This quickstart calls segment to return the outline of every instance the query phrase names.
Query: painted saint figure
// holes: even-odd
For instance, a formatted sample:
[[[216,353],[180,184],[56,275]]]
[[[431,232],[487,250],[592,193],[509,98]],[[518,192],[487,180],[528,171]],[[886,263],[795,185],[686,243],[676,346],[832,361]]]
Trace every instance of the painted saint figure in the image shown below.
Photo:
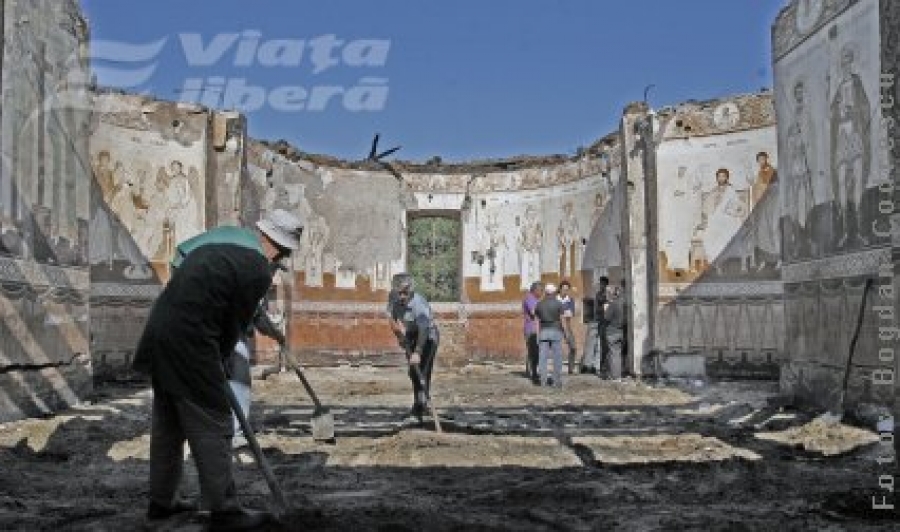
[[[718,256],[739,230],[747,215],[747,208],[730,182],[730,171],[725,168],[721,168],[716,171],[716,187],[703,198],[702,222],[700,227],[703,231],[703,245],[707,259],[711,262]]]
[[[198,234],[201,228],[200,217],[200,212],[195,194],[199,191],[194,190],[190,178],[184,173],[182,163],[177,160],[172,160],[170,166],[168,199],[169,207],[168,223],[173,230],[173,242],[182,242]],[[191,177],[197,177],[195,168],[190,168]],[[160,173],[165,171],[161,168]]]
[[[781,210],[777,170],[769,163],[769,156],[767,152],[759,152],[756,156],[756,160],[759,166],[756,181],[752,186],[753,210],[750,228],[751,238],[748,245],[753,246],[753,252],[750,256],[751,266],[761,270],[764,266],[764,261],[760,261],[755,251],[756,247],[776,260],[776,268],[780,267],[781,244],[780,240],[779,223]]]
[[[795,210],[794,219],[801,228],[805,228],[808,215],[815,203],[813,190],[811,161],[807,135],[811,133],[806,129],[804,98],[805,88],[802,82],[798,82],[794,87],[794,113],[787,130],[786,147],[787,182],[790,189],[788,199]]]
[[[328,228],[324,221],[321,217],[314,215],[309,216],[308,229],[302,256],[305,274],[305,285],[310,286],[319,287],[323,286],[323,260],[324,250],[328,240],[329,233]]]
[[[89,261],[93,266],[104,263],[111,269],[115,254],[115,243],[113,231],[113,222],[108,211],[108,202],[112,201],[121,180],[118,175],[121,169],[121,163],[117,161],[114,166],[110,164],[111,160],[110,153],[105,150],[98,152],[96,163],[93,169],[94,178],[93,182],[94,190],[90,195],[91,203],[91,210],[89,254]]]
[[[519,246],[521,255],[520,276],[521,288],[525,289],[529,287],[532,281],[540,279],[541,273],[541,250],[543,239],[543,230],[538,215],[537,209],[533,206],[528,206],[523,218],[519,240]]]
[[[690,270],[690,261],[691,241],[696,220],[686,214],[698,212],[700,205],[700,193],[701,185],[697,177],[688,177],[687,166],[679,166],[676,173],[672,194],[661,207],[664,211],[672,214],[667,217],[667,223],[660,226],[661,248],[667,259],[667,266],[669,270]]]
[[[841,53],[840,62],[841,77],[830,104],[831,165],[832,185],[836,194],[837,214],[840,238],[837,246],[843,246],[848,239],[851,225],[851,210],[854,214],[856,234],[863,244],[868,243],[863,234],[863,220],[859,209],[869,172],[871,156],[869,115],[870,107],[860,76],[853,71],[854,53],[851,48],[845,46]]]
[[[481,265],[480,286],[481,291],[503,290],[504,262],[505,250],[507,246],[506,238],[500,227],[496,214],[489,214],[485,225],[479,236],[479,246],[484,260]]]
[[[568,200],[563,206],[564,215],[560,222],[557,232],[557,236],[559,249],[559,257],[562,261],[563,266],[559,273],[564,277],[572,277],[579,266],[580,253],[577,252],[582,247],[579,223],[574,213],[574,206],[572,202]]]

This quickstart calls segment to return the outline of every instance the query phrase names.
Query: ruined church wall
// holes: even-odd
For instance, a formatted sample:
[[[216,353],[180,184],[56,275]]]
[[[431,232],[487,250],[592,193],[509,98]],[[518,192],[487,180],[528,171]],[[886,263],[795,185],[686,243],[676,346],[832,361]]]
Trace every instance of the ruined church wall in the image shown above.
[[[299,213],[308,222],[302,249],[293,257],[292,342],[294,350],[332,362],[337,358],[396,356],[400,352],[385,322],[384,309],[392,275],[408,269],[407,234],[409,221],[421,214],[443,214],[460,221],[461,235],[457,255],[460,287],[458,300],[432,302],[444,332],[443,359],[453,364],[474,357],[520,361],[523,343],[520,304],[525,290],[532,280],[557,281],[564,277],[574,282],[578,302],[584,294],[582,275],[592,229],[611,193],[611,172],[596,158],[584,158],[546,167],[502,171],[453,173],[402,170],[403,183],[386,171],[353,169],[322,165],[300,158],[289,158],[257,143],[248,150],[249,197],[258,198],[261,211],[280,207]]]
[[[778,378],[778,369],[783,357],[783,292],[781,283],[780,192],[778,155],[772,95],[763,93],[689,104],[661,110],[656,116],[658,141],[655,147],[656,227],[652,229],[658,274],[650,280],[655,310],[652,320],[654,350],[663,360],[663,373],[668,358],[686,354],[703,356],[704,373],[712,377]]]
[[[76,2],[68,0],[50,3],[9,0],[0,4],[0,84],[3,90],[0,105],[0,421],[44,414],[75,403],[92,389],[92,366],[90,357],[88,324],[89,280],[87,271],[89,170],[86,138],[90,123],[90,101],[86,86],[90,77],[87,53],[88,29]]]
[[[896,2],[853,2],[846,0],[825,0],[817,2],[793,2],[780,13],[772,33],[779,149],[784,189],[783,215],[786,351],[791,358],[782,373],[782,389],[807,401],[826,407],[835,407],[841,391],[857,319],[862,310],[862,325],[849,373],[848,404],[873,401],[892,403],[897,383],[877,378],[896,367],[896,360],[889,360],[897,341],[881,341],[879,327],[895,325],[897,305],[893,293],[896,258],[888,228],[896,197],[891,186],[897,181],[891,162],[898,159],[887,150],[887,135],[894,135],[883,122],[884,113],[896,112],[880,107],[884,92],[896,94],[893,82],[882,88],[883,72],[896,74],[898,6]],[[866,279],[875,281],[863,304]]]
[[[168,265],[176,244],[214,225],[220,204],[229,214],[234,207],[219,199],[214,175],[227,176],[226,168],[239,173],[238,155],[232,154],[232,161],[223,160],[227,154],[216,156],[216,147],[211,138],[211,113],[199,107],[149,99],[141,96],[99,92],[94,101],[95,125],[90,138],[90,162],[93,174],[90,217],[91,241],[89,252],[91,287],[91,318],[92,356],[97,377],[103,378],[128,372],[135,347],[153,302],[169,275]],[[220,120],[217,140],[222,149],[228,144],[227,119]],[[233,194],[223,194],[224,198],[237,196]],[[241,143],[232,152],[240,152]],[[223,168],[213,166],[217,161]]]

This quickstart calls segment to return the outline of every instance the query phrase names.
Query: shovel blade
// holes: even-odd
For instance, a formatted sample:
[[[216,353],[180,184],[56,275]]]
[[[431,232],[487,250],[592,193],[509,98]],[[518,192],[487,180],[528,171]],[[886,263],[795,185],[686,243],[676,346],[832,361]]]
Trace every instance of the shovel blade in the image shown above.
[[[312,437],[314,441],[323,441],[330,442],[335,440],[334,426],[335,426],[333,414],[327,411],[325,412],[318,412],[314,413],[311,424],[312,432]]]

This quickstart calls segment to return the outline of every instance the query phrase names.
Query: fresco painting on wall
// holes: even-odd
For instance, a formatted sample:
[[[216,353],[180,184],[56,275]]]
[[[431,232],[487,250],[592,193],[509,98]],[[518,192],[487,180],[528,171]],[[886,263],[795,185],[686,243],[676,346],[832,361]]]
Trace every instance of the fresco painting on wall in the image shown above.
[[[199,233],[203,227],[197,192],[201,187],[199,173],[193,165],[185,175],[181,161],[171,160],[167,168],[160,166],[153,173],[138,161],[126,168],[119,159],[112,161],[109,150],[100,150],[95,159],[94,173],[98,192],[94,205],[91,223],[91,265],[104,265],[112,271],[116,260],[124,260],[128,264],[120,271],[125,279],[136,280],[152,278],[149,262],[165,262],[170,257],[175,245]]]
[[[520,233],[517,240],[520,256],[520,288],[524,290],[533,282],[541,279],[541,255],[544,233],[538,209],[533,205],[528,205],[521,220]]]
[[[91,265],[100,267],[111,272],[114,268],[116,260],[125,261],[119,272],[124,278],[129,280],[148,279],[152,277],[148,262],[137,247],[120,215],[116,212],[117,208],[121,210],[121,216],[131,220],[136,220],[138,210],[147,209],[148,205],[136,189],[133,183],[126,178],[121,161],[113,161],[108,150],[100,150],[94,160],[94,190],[91,195],[92,215],[89,229],[90,233],[89,260]]]
[[[572,200],[565,202],[562,207],[563,215],[557,230],[558,262],[562,264],[559,273],[560,277],[565,278],[572,278],[580,267],[583,247],[581,232]]]
[[[196,144],[163,139],[164,133],[145,129],[146,125],[139,122],[123,125],[125,113],[110,113],[100,116],[100,122],[92,144],[93,192],[90,197],[90,244],[89,255],[93,279],[102,282],[152,282],[155,275],[151,263],[166,265],[178,243],[199,234],[205,227],[204,201],[206,196],[200,169],[204,167],[203,133],[197,133]],[[113,106],[108,99],[106,105]]]
[[[777,99],[779,120],[786,126],[779,129],[779,141],[784,157],[783,239],[786,259],[795,262],[856,251],[879,244],[871,230],[872,216],[877,210],[873,176],[881,170],[875,147],[880,141],[880,129],[871,125],[880,111],[877,100],[879,73],[879,41],[878,2],[861,2],[850,5],[842,17],[845,22],[827,27],[811,36],[776,62],[776,91],[784,96]],[[800,2],[797,6],[797,31],[809,30],[821,16],[821,2]],[[821,117],[822,128],[814,126],[817,117]]]
[[[789,185],[789,193],[786,199],[793,208],[793,220],[797,226],[791,233],[791,239],[796,240],[800,231],[806,230],[808,213],[816,203],[813,186],[813,179],[814,171],[812,164],[816,158],[810,148],[816,145],[815,132],[811,124],[811,119],[804,105],[805,85],[802,80],[796,82],[792,91],[794,108],[790,118],[786,120],[788,124],[786,136],[786,157],[787,177]],[[799,253],[799,246],[794,249]]]
[[[749,268],[760,270],[765,267],[767,262],[774,262],[774,269],[781,269],[781,235],[779,224],[781,217],[780,189],[777,170],[769,161],[769,156],[767,152],[759,152],[756,157],[758,167],[756,180],[751,187],[751,216],[746,222],[748,226]]]
[[[740,278],[758,277],[758,272],[770,275],[780,268],[779,188],[772,147],[775,143],[775,127],[769,126],[741,132],[724,134],[715,138],[675,139],[664,141],[657,156],[659,226],[660,274],[674,282],[690,282],[702,274]]]
[[[305,285],[312,287],[321,287],[324,285],[323,276],[323,255],[328,239],[328,228],[320,216],[314,215],[307,218],[307,225],[304,231],[305,241],[305,245],[302,251],[302,262],[305,273]]]
[[[508,246],[505,232],[499,221],[499,214],[495,212],[488,212],[485,216],[485,224],[478,232],[478,247],[475,259],[480,265],[480,291],[499,291],[504,289],[503,279],[505,272],[505,257]]]
[[[737,233],[748,213],[748,208],[745,197],[746,190],[737,190],[731,182],[730,171],[726,168],[719,168],[715,174],[716,185],[713,189],[701,196],[701,218],[700,223],[696,228],[696,237],[702,247],[702,256],[705,261],[712,262],[718,258],[725,247]]]
[[[854,67],[855,53],[851,45],[845,45],[840,54],[840,76],[830,101],[830,142],[832,187],[836,194],[836,221],[838,228],[838,247],[842,248],[847,242],[852,230],[861,245],[868,244],[859,211],[862,204],[862,192],[866,185],[871,165],[870,124],[870,104],[861,80]],[[830,86],[831,74],[826,76],[826,84]]]

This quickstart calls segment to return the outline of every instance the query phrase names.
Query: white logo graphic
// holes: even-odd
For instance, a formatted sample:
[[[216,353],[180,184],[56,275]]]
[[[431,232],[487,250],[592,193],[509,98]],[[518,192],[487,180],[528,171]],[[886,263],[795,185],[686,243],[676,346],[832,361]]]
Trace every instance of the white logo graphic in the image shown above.
[[[155,72],[158,65],[157,57],[167,42],[168,36],[152,42],[143,44],[132,44],[115,41],[108,41],[100,40],[92,41],[90,57],[93,71],[104,85],[127,89],[137,88],[148,82]]]
[[[197,33],[181,33],[176,36],[184,62],[190,72],[181,82],[178,100],[219,109],[232,109],[248,113],[267,107],[282,112],[323,111],[333,105],[340,105],[349,112],[368,112],[384,110],[388,95],[388,78],[376,75],[364,75],[353,84],[321,83],[306,86],[294,85],[262,86],[243,72],[235,74],[235,70],[270,68],[290,69],[291,80],[308,64],[306,75],[316,76],[340,66],[350,69],[366,69],[367,74],[385,66],[391,42],[383,39],[341,39],[332,33],[308,39],[265,39],[259,30],[246,30],[241,32],[222,33],[207,37]],[[170,38],[166,37],[147,43],[137,44],[100,40],[92,42],[91,53],[92,68],[100,84],[138,92],[147,86],[160,64],[160,54]]]

